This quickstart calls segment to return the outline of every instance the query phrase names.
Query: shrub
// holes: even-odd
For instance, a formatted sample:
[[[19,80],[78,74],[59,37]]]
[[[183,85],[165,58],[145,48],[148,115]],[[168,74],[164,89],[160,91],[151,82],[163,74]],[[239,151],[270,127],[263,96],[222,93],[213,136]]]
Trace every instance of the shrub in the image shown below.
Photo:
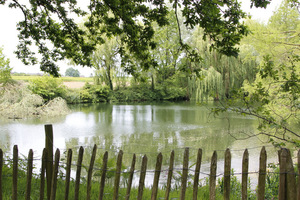
[[[10,62],[9,59],[6,59],[2,52],[2,50],[4,49],[0,48],[0,84],[4,84],[4,85],[9,82],[12,81],[11,74],[11,70],[13,69],[9,66]]]
[[[107,102],[109,98],[110,94],[110,90],[108,86],[100,85],[92,85],[87,82],[83,88],[79,93],[80,99],[81,102],[86,103],[92,103],[103,102]]]
[[[39,95],[46,101],[48,101],[55,98],[56,97],[60,97],[65,98],[66,94],[66,88],[63,84],[63,81],[60,79],[47,76],[43,75],[45,76],[38,77],[33,79],[29,81],[29,85],[28,88],[34,93]]]

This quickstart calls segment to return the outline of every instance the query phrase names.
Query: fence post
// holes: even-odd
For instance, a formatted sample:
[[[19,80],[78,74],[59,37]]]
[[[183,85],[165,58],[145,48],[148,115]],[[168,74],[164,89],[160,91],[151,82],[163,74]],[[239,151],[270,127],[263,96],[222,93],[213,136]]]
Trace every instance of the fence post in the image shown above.
[[[165,200],[168,200],[169,198],[169,196],[171,188],[171,182],[173,173],[174,161],[174,151],[173,149],[170,156],[170,160],[168,174],[167,183],[165,196]]]
[[[180,200],[184,200],[185,198],[186,189],[187,183],[188,172],[189,156],[189,148],[185,148],[183,162],[182,179],[181,187]]]
[[[117,160],[116,172],[114,186],[114,191],[113,200],[117,200],[118,198],[120,180],[121,172],[122,163],[123,151],[121,150],[120,149]]]
[[[286,177],[287,189],[287,199],[296,199],[297,195],[296,188],[296,181],[294,168],[291,156],[289,149],[287,149],[287,173]]]
[[[247,148],[244,152],[243,156],[242,167],[242,200],[247,200],[247,195],[248,197],[247,193],[248,177],[249,160],[249,154]]]
[[[147,166],[147,157],[145,154],[142,160],[141,172],[140,177],[138,191],[138,195],[137,200],[142,200],[143,193],[144,187],[144,183],[146,174]]]
[[[108,152],[106,151],[103,156],[102,172],[101,177],[100,184],[99,199],[100,200],[104,199],[103,198],[104,193],[105,181],[107,168],[108,156]]]
[[[198,187],[199,181],[200,170],[202,158],[202,149],[198,148],[200,149],[198,149],[197,160],[195,168],[194,180],[193,191],[193,200],[197,200]]]
[[[51,193],[50,198],[51,200],[55,200],[56,196],[57,183],[57,179],[59,164],[60,155],[60,151],[61,150],[57,149],[55,155],[55,160],[53,173],[52,178]]]
[[[33,165],[33,150],[31,149],[30,148],[28,156],[27,173],[27,180],[26,187],[25,198],[26,200],[30,200],[31,188],[32,173]]]
[[[279,196],[278,194],[279,200],[284,200],[286,197],[286,173],[287,165],[286,167],[287,161],[287,153],[286,149],[282,149],[278,151],[279,157],[280,172],[279,179]]]
[[[18,146],[16,145],[14,145],[13,150],[13,181],[12,188],[13,186],[12,196],[12,200],[17,200],[17,186],[18,170]]]
[[[47,199],[50,200],[51,194],[52,177],[53,171],[53,129],[52,124],[47,124],[44,126],[45,130],[45,147],[47,151],[47,158],[46,171],[47,189]]]
[[[259,173],[258,183],[257,198],[259,200],[264,200],[265,192],[265,188],[266,174],[266,170],[267,154],[265,148],[266,147],[262,147],[262,149],[260,155]]]
[[[230,198],[230,180],[231,164],[231,154],[229,149],[227,148],[225,152],[225,156],[224,169],[224,200],[229,200]]]
[[[133,154],[132,164],[131,165],[129,178],[128,182],[128,186],[127,188],[125,200],[129,200],[130,199],[130,195],[132,184],[132,183],[134,172],[136,160],[136,156],[137,155]]]
[[[87,183],[87,198],[85,199],[90,200],[91,196],[90,192],[91,190],[91,183],[93,168],[96,155],[97,147],[96,143],[93,148],[92,155],[89,168],[88,172]]]
[[[65,200],[68,200],[69,193],[70,179],[71,170],[72,154],[72,150],[70,149],[68,149],[67,157],[66,170],[65,186]]]
[[[209,191],[210,189],[209,198],[211,200],[215,200],[216,196],[216,179],[217,163],[217,153],[215,150],[211,159],[210,175],[209,180]]]
[[[41,169],[40,184],[40,200],[44,200],[44,196],[45,180],[45,172],[47,161],[47,151],[44,147],[42,157]]]
[[[162,161],[163,158],[161,153],[159,153],[157,157],[155,172],[153,183],[151,198],[151,200],[156,200],[157,196],[158,189],[159,179],[161,171]]]
[[[75,194],[74,199],[77,200],[79,199],[79,194],[80,182],[81,170],[84,150],[82,146],[80,146],[78,157],[77,164],[76,174],[75,187]]]

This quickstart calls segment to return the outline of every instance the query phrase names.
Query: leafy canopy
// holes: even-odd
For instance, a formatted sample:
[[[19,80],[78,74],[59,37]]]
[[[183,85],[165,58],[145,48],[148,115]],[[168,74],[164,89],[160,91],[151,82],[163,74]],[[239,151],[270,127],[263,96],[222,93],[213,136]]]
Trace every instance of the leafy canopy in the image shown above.
[[[65,73],[65,76],[76,77],[80,77],[80,73],[79,70],[75,69],[71,67],[67,69]]]
[[[137,59],[141,60],[144,70],[157,65],[156,61],[150,55],[149,49],[154,49],[156,44],[153,40],[154,33],[153,22],[157,22],[160,27],[168,24],[167,16],[168,12],[168,8],[164,0],[134,0],[130,1],[120,0],[106,0],[100,1],[94,0],[90,0],[88,8],[85,10],[79,7],[76,0],[46,1],[22,1],[14,0],[10,1],[0,0],[0,4],[21,10],[25,18],[16,25],[19,32],[19,44],[16,52],[17,56],[26,65],[39,63],[41,70],[49,73],[55,76],[59,76],[59,69],[55,62],[66,58],[73,60],[76,64],[84,66],[91,66],[92,64],[90,56],[95,49],[97,44],[101,44],[105,42],[104,38],[118,35],[121,39],[121,44],[119,50],[122,59],[122,63],[126,70],[131,73],[134,71],[134,65],[131,59],[132,54]],[[229,0],[225,1],[215,0],[196,0],[169,0],[177,14],[179,7],[182,11],[185,26],[192,28],[198,25],[204,29],[204,39],[210,39],[213,43],[212,47],[224,54],[237,56],[239,50],[234,46],[239,43],[242,37],[248,33],[247,27],[242,23],[240,19],[245,17],[245,13],[241,10],[240,5],[236,0]],[[259,7],[266,7],[270,0],[251,0],[252,6]],[[87,18],[84,29],[74,22],[74,15]],[[180,38],[180,43],[182,48],[188,51],[190,56],[195,56],[195,52],[191,51],[188,45],[184,44]],[[37,51],[32,50],[34,45],[37,47]]]
[[[9,66],[10,62],[9,59],[5,58],[4,54],[3,53],[3,48],[0,47],[0,84],[4,84],[4,85],[10,81],[11,79],[11,72],[12,68]]]

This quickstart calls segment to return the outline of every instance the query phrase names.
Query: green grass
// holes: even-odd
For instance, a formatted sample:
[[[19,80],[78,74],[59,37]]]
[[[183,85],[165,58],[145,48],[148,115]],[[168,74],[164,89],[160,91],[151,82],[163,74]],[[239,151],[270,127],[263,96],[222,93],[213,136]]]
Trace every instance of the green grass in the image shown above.
[[[93,82],[93,78],[91,77],[62,77],[58,78],[61,79],[65,82]],[[27,82],[34,79],[41,77],[39,76],[12,76],[12,79],[15,80],[19,81],[20,80]]]

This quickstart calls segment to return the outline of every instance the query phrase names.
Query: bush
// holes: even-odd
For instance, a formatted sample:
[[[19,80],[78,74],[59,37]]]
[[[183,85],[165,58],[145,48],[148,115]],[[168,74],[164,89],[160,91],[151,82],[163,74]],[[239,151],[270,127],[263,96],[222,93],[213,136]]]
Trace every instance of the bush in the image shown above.
[[[13,69],[9,66],[10,62],[9,59],[5,59],[5,57],[2,52],[2,50],[4,49],[0,48],[0,84],[3,84],[4,85],[9,82],[12,81],[11,74],[11,70]]]
[[[43,77],[38,77],[31,80],[29,80],[29,84],[28,88],[35,94],[39,95],[46,101],[48,101],[57,97],[60,97],[65,98],[66,96],[66,88],[63,84],[63,82],[61,79],[55,78],[48,76],[41,76]]]
[[[79,94],[80,98],[80,102],[85,103],[92,103],[103,102],[107,102],[109,98],[110,94],[110,90],[108,86],[96,85],[92,85],[87,82],[86,83],[82,90],[80,90]]]

